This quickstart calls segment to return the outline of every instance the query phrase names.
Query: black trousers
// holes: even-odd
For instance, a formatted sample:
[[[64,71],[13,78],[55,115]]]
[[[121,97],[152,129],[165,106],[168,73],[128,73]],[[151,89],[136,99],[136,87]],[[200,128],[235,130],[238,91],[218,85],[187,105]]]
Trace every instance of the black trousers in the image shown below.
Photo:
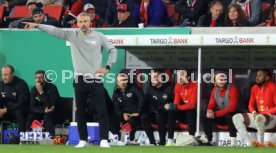
[[[105,94],[103,84],[98,81],[100,80],[88,80],[89,82],[85,81],[83,77],[79,76],[75,78],[74,86],[76,105],[77,109],[76,113],[76,117],[78,126],[78,131],[80,136],[80,140],[87,140],[88,134],[86,122],[87,122],[86,118],[87,114],[88,102],[88,97],[91,98],[91,101],[96,109],[98,115],[100,128],[100,138],[103,139],[108,139],[109,124],[109,118],[107,113],[106,102]]]
[[[14,120],[15,117],[18,125],[18,131],[21,132],[25,132],[26,130],[26,112],[24,108],[19,108],[14,111],[10,112],[9,112],[6,114],[5,114],[3,118],[0,118],[0,122],[5,121],[9,121]]]
[[[215,125],[226,125],[228,126],[229,134],[230,132],[230,137],[236,137],[237,135],[237,131],[233,123],[232,118],[235,113],[230,113],[223,117],[213,118],[215,119],[210,119],[206,117],[206,112],[201,114],[202,118],[202,121],[203,129],[208,139],[208,141],[212,141],[213,135],[212,137],[213,127]]]
[[[159,140],[159,145],[165,145],[166,141],[166,134],[168,130],[168,137],[169,139],[173,139],[174,135],[175,127],[175,112],[173,111],[167,111],[169,112],[161,111],[163,112],[152,113],[148,116],[150,116],[150,119],[145,120],[145,122],[148,121],[152,121],[152,123],[156,123],[158,127],[157,129],[159,134],[160,142]]]
[[[130,141],[133,141],[135,137],[135,133],[136,133],[138,127],[140,127],[140,122],[141,124],[140,120],[140,116],[136,116],[138,117],[129,117],[131,118],[127,121],[126,121],[122,118],[120,118],[122,124],[130,123],[129,124],[131,125],[132,129],[132,131],[130,133]]]
[[[49,132],[51,136],[55,136],[55,132],[53,120],[53,113],[43,114],[41,114],[29,113],[27,117],[26,129],[28,130],[32,130],[31,127],[31,125],[34,120],[44,120],[44,125],[45,131]]]
[[[192,109],[194,110],[177,111],[175,111],[175,115],[174,120],[175,122],[176,120],[180,122],[180,123],[184,123],[188,124],[188,129],[189,135],[193,135],[194,137],[196,130],[196,117],[197,117],[196,113],[196,109]],[[175,123],[174,126],[176,125]]]

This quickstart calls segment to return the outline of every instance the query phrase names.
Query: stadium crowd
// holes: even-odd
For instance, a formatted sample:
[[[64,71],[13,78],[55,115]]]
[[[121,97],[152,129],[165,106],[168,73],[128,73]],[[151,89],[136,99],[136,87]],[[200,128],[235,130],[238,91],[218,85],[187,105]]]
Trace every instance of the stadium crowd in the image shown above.
[[[275,26],[275,1],[271,0],[63,0],[65,1],[57,0],[0,0],[0,28],[26,28],[21,22],[27,21],[30,22],[41,23],[66,28],[76,28],[76,17],[82,12],[90,13],[91,19],[91,27],[95,28],[120,27],[138,27],[138,24],[143,23],[143,27],[171,27],[175,26],[180,27],[228,27]],[[50,11],[45,10],[47,6],[61,6],[63,9],[56,9],[54,8]],[[49,14],[59,14],[54,17]],[[19,8],[16,6],[22,6],[26,9]]]

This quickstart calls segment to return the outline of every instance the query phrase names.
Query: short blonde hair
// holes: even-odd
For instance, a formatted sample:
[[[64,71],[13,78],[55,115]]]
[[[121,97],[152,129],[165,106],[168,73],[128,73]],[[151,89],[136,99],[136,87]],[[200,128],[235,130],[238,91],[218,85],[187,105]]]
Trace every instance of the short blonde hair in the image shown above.
[[[77,17],[77,21],[78,21],[80,17],[85,16],[89,17],[89,21],[91,21],[91,18],[89,14],[85,12],[80,13]]]

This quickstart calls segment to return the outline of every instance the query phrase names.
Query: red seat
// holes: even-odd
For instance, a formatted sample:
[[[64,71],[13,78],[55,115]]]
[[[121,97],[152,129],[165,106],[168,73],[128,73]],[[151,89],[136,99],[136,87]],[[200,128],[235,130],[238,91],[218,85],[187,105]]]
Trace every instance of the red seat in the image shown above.
[[[222,130],[228,130],[228,126],[226,125],[217,125],[217,127],[216,125],[217,129]]]
[[[151,126],[153,129],[157,129],[158,127],[158,125],[156,124],[151,124]]]
[[[12,16],[9,17],[13,18],[28,18],[29,17],[28,8],[27,6],[15,6],[13,10]]]
[[[43,9],[45,13],[59,21],[62,15],[63,10],[63,6],[61,5],[47,5],[46,7],[45,5]]]
[[[272,6],[272,4],[271,3],[262,2],[262,7],[261,5],[262,9],[262,15],[266,20],[269,16],[270,9]]]
[[[188,130],[188,124],[180,123],[179,122],[178,127],[179,129]]]
[[[4,16],[4,12],[5,10],[4,6],[0,6],[0,23],[1,21],[2,20]]]

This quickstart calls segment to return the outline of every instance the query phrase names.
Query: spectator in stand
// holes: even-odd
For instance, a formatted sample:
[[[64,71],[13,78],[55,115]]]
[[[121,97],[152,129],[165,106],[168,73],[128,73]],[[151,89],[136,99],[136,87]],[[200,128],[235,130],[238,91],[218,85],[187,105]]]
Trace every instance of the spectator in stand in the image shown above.
[[[178,25],[182,27],[192,26],[196,26],[197,24],[197,22],[200,16],[204,15],[207,11],[208,7],[207,1],[205,0],[180,0],[176,3],[175,7],[175,11],[180,14],[180,17]]]
[[[107,24],[105,23],[103,19],[102,19],[97,15],[96,15],[95,11],[95,7],[91,4],[87,3],[84,7],[83,11],[88,14],[90,15],[91,21],[90,28],[98,28],[107,27]],[[78,28],[77,23],[74,23],[72,26],[72,28]]]
[[[118,22],[117,12],[117,8],[119,4],[127,3],[125,4],[127,4],[129,8],[129,13],[130,11],[131,15],[134,7],[134,2],[135,4],[134,0],[108,0],[108,4],[107,6],[105,20],[108,25],[109,26],[114,25],[117,20]]]
[[[219,27],[223,25],[223,5],[221,1],[220,0],[216,0],[212,2],[210,8],[210,12],[206,15],[201,16],[199,19],[197,26],[200,27]]]
[[[236,4],[240,5],[245,14],[248,19],[248,22],[252,25],[250,26],[254,26],[260,23],[262,18],[261,8],[262,6],[262,1],[260,0],[233,0],[233,3]]]
[[[135,4],[133,12],[133,17],[136,23],[144,23],[145,28],[146,27],[163,26],[171,26],[173,25],[170,18],[168,16],[166,8],[162,0],[142,0],[140,3],[138,2]]]
[[[265,26],[269,27],[270,26],[276,26],[276,21],[275,23],[276,17],[276,5],[274,5],[271,10],[269,17],[270,19],[266,22]]]
[[[12,23],[8,26],[11,28],[19,28],[26,29],[29,27],[22,23],[23,22],[31,22],[43,24],[50,25],[52,25],[56,27],[60,27],[60,24],[55,18],[51,17],[47,14],[45,14],[43,10],[41,9],[43,8],[38,7],[34,9],[32,13],[32,18],[27,18],[23,20],[20,20],[18,24],[14,24]]]
[[[228,9],[227,9],[225,21],[224,26],[229,27],[243,27],[250,26],[250,24],[247,19],[244,12],[243,11],[240,5],[236,4],[232,4],[230,5],[229,5]]]
[[[107,0],[65,0],[64,3],[64,4],[67,9],[66,8],[64,15],[65,13],[65,18],[67,18],[71,19],[72,17],[77,18],[75,17],[83,11],[83,9],[84,5],[88,4],[88,3],[93,5],[96,9],[97,7],[96,14],[100,16],[100,18],[105,18],[105,16],[107,5]]]
[[[34,9],[38,7],[42,8],[43,6],[43,4],[39,2],[36,2],[36,0],[29,0],[26,4],[28,8],[28,12],[30,17],[28,18],[24,18],[14,21],[9,24],[9,28],[18,28],[18,27],[21,22],[28,21],[32,20],[32,13]]]
[[[2,4],[1,5],[5,7],[6,11],[9,12],[13,9],[14,6],[19,5],[25,5],[27,1],[28,0],[4,0]]]
[[[63,0],[39,0],[44,6],[49,5],[63,5]]]
[[[130,11],[128,6],[126,5],[128,4],[120,4],[120,6],[119,4],[117,8],[118,14],[117,12],[118,16],[118,21],[116,21],[114,25],[111,27],[137,27],[137,25],[133,20],[130,15]]]
[[[28,12],[30,17],[32,17],[32,11],[37,7],[38,7],[42,8],[43,6],[44,5],[40,2],[35,1],[37,0],[28,0],[26,4],[26,5],[28,8]]]

